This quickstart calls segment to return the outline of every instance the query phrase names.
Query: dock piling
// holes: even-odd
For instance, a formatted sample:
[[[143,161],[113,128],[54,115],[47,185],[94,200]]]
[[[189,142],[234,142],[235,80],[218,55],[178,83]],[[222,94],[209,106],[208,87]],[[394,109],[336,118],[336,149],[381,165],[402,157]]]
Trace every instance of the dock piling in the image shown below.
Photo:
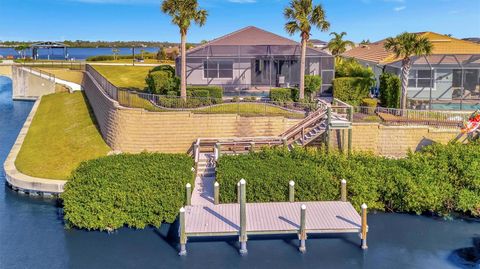
[[[182,207],[180,210],[180,250],[179,255],[181,256],[185,256],[187,255],[186,246],[187,238],[185,230],[186,226],[185,221],[185,209]]]
[[[214,204],[217,205],[219,204],[219,184],[220,183],[216,182],[214,184]]]
[[[186,205],[189,206],[191,205],[191,198],[192,190],[191,185],[192,184],[188,183],[186,185]]]
[[[304,203],[301,207],[300,226],[299,236],[300,242],[299,251],[303,253],[307,252],[306,251],[306,242],[305,242],[307,238],[306,229],[306,206]]]
[[[292,179],[289,183],[289,202],[293,203],[295,200],[295,183]]]
[[[367,228],[368,230],[367,221],[367,206],[366,204],[362,204],[361,208],[362,210],[361,219],[362,217],[361,236],[361,248],[365,250],[366,249],[368,248],[367,243]]]
[[[237,185],[237,203],[241,204],[240,203],[240,199],[241,201],[240,195],[241,197],[240,190],[240,182],[238,182]]]
[[[245,256],[248,252],[247,247],[247,242],[246,221],[246,181],[242,178],[239,183],[240,187],[240,235],[239,239],[240,243],[240,254]]]
[[[343,202],[347,202],[347,188],[346,190],[347,185],[347,181],[344,179],[342,179],[341,182],[341,201]]]
[[[218,160],[220,157],[221,153],[220,144],[216,143],[214,147],[214,155],[215,161],[219,161]]]

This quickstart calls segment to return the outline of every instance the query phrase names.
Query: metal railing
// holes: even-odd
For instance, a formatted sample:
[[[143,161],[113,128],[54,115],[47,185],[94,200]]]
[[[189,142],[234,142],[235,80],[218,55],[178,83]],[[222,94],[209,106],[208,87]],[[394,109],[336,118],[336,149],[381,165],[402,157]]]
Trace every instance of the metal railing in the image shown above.
[[[422,110],[417,110],[405,109],[407,110],[389,108],[375,107],[355,107],[355,111],[354,122],[381,122],[386,125],[409,126],[431,126],[439,128],[453,128],[462,127],[464,122],[467,120],[471,113],[467,112],[440,111]]]
[[[13,68],[19,68],[24,70],[30,73],[41,77],[53,82],[55,82],[55,80],[56,76],[54,74],[38,69],[35,68],[37,67],[29,66],[15,66],[14,64]]]
[[[37,67],[50,68],[67,68],[73,70],[79,70],[83,71],[87,68],[85,62],[73,61],[24,61],[26,62],[21,62],[19,63],[23,66]]]
[[[91,75],[105,93],[111,98],[123,106],[133,108],[141,108],[150,111],[164,112],[167,111],[189,111],[199,114],[232,114],[234,113],[247,116],[283,116],[289,118],[303,118],[311,112],[317,110],[318,103],[282,102],[268,101],[264,99],[251,99],[245,100],[235,99],[227,100],[211,98],[193,97],[188,97],[186,100],[180,97],[154,94],[140,92],[119,88],[111,83],[94,68],[90,65],[86,65],[86,72]]]

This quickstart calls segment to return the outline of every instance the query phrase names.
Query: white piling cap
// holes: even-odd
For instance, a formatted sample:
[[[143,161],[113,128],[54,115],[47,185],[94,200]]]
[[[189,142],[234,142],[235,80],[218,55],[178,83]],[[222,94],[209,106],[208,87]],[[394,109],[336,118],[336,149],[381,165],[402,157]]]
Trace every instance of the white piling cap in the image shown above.
[[[180,207],[180,212],[183,213],[185,212],[185,208],[183,206],[181,209]]]
[[[245,179],[242,178],[239,183],[239,184],[243,185],[247,183],[246,182]]]
[[[191,188],[191,184],[189,183],[187,183],[186,186],[187,188]]]
[[[301,208],[302,210],[306,210],[306,205],[304,204],[302,204]]]
[[[295,183],[292,179],[290,182],[289,180],[289,185],[294,186],[295,184]]]
[[[220,183],[216,182],[215,181],[214,186],[218,186],[217,187],[220,185],[218,184]]]
[[[342,184],[346,184],[348,182],[344,179],[342,179],[341,182]]]
[[[361,206],[362,209],[367,209],[368,208],[366,204],[364,202]]]
[[[193,168],[192,166],[191,171],[194,172],[195,170],[194,166]]]

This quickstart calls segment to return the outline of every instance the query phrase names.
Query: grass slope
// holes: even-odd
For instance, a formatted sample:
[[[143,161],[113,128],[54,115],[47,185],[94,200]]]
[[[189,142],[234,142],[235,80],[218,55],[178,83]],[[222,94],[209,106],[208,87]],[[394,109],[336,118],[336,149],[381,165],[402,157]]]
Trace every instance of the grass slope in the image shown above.
[[[149,66],[115,66],[99,65],[95,65],[94,68],[101,74],[117,87],[123,88],[127,88],[139,91],[144,91],[146,86],[145,79],[148,73],[153,67]]]
[[[49,95],[43,97],[15,163],[19,171],[28,175],[45,178],[60,179],[68,179],[72,171],[83,161],[105,156],[110,150],[103,140],[94,123],[94,118],[90,111],[86,98],[80,91],[72,94],[64,93],[60,93]]]
[[[83,72],[75,70],[72,70],[64,68],[37,68],[40,70],[54,75],[58,78],[64,80],[72,82],[79,84],[81,84],[83,80]]]

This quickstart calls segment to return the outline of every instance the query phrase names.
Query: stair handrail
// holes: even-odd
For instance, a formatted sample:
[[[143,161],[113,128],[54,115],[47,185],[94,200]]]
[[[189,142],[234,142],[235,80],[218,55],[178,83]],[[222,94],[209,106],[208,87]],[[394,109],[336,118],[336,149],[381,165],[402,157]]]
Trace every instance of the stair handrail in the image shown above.
[[[299,132],[304,127],[309,125],[313,122],[318,120],[319,119],[324,117],[326,113],[326,108],[330,105],[323,102],[324,101],[319,101],[319,107],[316,111],[309,115],[304,119],[296,124],[280,135],[283,139],[288,139]]]

